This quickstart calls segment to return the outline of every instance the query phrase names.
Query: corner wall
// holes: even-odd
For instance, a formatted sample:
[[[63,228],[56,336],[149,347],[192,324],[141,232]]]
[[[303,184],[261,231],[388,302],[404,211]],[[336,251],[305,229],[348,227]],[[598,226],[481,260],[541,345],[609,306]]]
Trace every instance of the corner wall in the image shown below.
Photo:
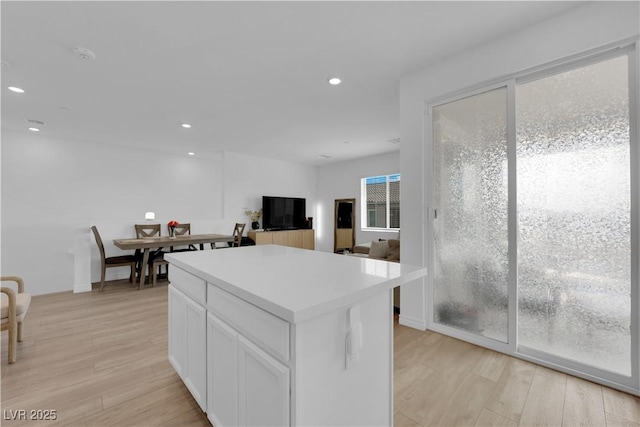
[[[356,243],[362,243],[382,238],[387,239],[396,237],[397,233],[361,231],[361,215],[360,186],[360,179],[366,177],[400,172],[400,151],[389,153],[319,166],[318,179],[318,195],[317,216],[314,220],[314,228],[316,228],[316,250],[328,252],[333,252],[334,244],[334,199],[351,198],[356,198],[356,206],[355,217]],[[403,175],[402,178],[401,189],[405,184]]]

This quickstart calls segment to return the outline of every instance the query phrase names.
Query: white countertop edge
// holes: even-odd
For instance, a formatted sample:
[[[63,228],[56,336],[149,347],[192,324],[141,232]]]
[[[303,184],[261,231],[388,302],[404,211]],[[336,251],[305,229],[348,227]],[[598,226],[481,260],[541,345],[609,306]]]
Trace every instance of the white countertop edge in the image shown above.
[[[296,311],[291,310],[270,301],[211,275],[167,254],[164,258],[176,266],[203,279],[207,282],[219,287],[225,291],[291,323],[299,323],[341,308],[350,306],[380,293],[424,277],[427,273],[426,266],[398,277],[389,279],[369,287]]]

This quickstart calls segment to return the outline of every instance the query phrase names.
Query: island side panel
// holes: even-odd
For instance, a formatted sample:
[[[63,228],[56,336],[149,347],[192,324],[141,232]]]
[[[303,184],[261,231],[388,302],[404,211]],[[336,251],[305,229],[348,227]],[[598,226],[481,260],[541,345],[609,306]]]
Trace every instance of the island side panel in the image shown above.
[[[294,325],[295,337],[292,343],[295,353],[295,375],[293,379],[292,425],[303,426],[317,425],[334,426],[369,426],[392,425],[393,415],[393,320],[392,291],[388,290],[352,305]],[[346,368],[347,337],[350,327],[350,307],[359,306],[362,329],[362,346],[359,353],[359,361]]]

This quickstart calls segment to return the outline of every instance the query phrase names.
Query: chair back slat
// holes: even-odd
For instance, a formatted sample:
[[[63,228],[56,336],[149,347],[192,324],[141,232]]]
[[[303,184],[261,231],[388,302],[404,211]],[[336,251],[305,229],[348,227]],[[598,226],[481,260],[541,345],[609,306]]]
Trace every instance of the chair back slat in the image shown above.
[[[236,246],[238,247],[241,245],[242,237],[246,224],[244,223],[236,223],[234,228],[233,235],[233,241],[232,246]]]
[[[141,238],[150,237],[161,236],[161,224],[135,224],[136,238]]]
[[[179,224],[175,226],[175,235],[190,235],[190,223],[182,223],[184,224]]]

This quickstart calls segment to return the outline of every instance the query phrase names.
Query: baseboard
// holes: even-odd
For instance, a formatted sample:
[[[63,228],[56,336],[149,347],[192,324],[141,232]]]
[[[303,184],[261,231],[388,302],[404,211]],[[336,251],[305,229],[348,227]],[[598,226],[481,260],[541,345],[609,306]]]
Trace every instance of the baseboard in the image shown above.
[[[427,329],[426,322],[420,319],[411,318],[400,314],[399,319],[399,324],[423,331]]]
[[[75,285],[73,291],[75,293],[91,292],[92,290],[92,284],[90,283],[86,284],[80,285]]]

